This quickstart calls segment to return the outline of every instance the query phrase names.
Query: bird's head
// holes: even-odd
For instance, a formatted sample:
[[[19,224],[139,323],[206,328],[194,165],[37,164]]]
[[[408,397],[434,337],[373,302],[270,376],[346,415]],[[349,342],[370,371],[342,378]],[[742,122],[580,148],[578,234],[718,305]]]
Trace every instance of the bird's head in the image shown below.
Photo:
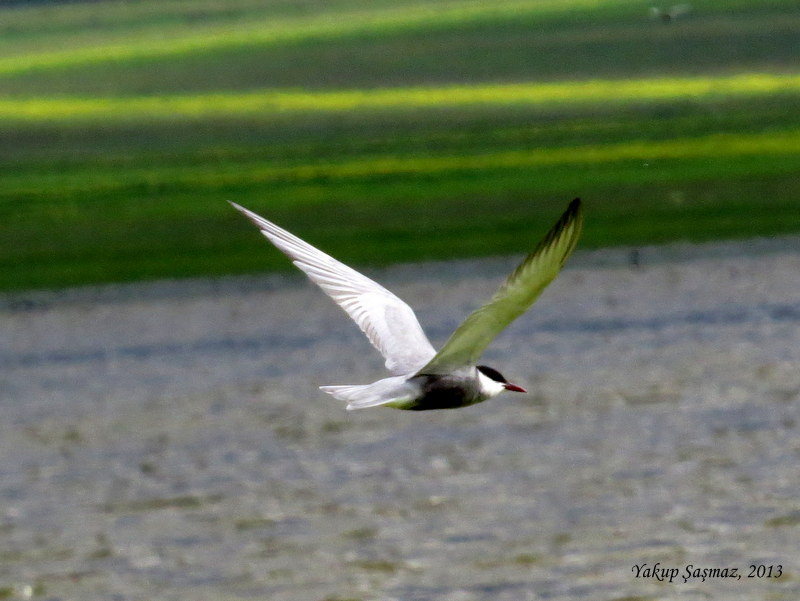
[[[493,368],[486,366],[481,365],[477,366],[479,382],[482,390],[490,396],[494,396],[505,390],[525,393],[527,391],[522,387],[512,383],[508,382],[502,374]]]

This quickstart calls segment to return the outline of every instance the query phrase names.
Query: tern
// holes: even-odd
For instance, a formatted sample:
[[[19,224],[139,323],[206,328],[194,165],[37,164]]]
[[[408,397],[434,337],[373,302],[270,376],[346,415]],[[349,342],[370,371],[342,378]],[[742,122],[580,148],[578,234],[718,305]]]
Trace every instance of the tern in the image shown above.
[[[670,23],[674,20],[685,16],[691,12],[692,8],[691,4],[686,3],[674,5],[666,9],[662,9],[654,6],[650,8],[650,14],[651,18],[660,20],[665,23]]]
[[[343,385],[321,386],[321,390],[347,403],[348,410],[380,406],[416,411],[465,407],[482,402],[504,391],[527,392],[524,388],[508,381],[494,368],[477,364],[483,352],[500,332],[527,310],[558,273],[576,245],[582,226],[581,200],[576,198],[537,246],[516,268],[487,303],[469,315],[458,327],[438,352],[431,345],[410,306],[384,287],[260,216],[232,202],[230,204],[253,222],[270,242],[281,251],[351,317],[385,359],[385,365],[392,376],[364,385]]]

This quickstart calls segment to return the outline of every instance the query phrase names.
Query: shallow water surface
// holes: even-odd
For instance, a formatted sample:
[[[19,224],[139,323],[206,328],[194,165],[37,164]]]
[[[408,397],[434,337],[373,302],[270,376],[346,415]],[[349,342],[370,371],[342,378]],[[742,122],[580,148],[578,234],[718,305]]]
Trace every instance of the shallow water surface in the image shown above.
[[[531,390],[529,395],[506,394],[474,408],[418,414],[381,409],[350,412],[315,388],[322,384],[366,382],[383,376],[381,359],[330,300],[299,278],[258,278],[129,286],[4,297],[0,305],[0,330],[8,343],[0,350],[0,598],[93,599],[447,600],[602,599],[797,599],[800,594],[800,487],[796,473],[800,446],[800,256],[795,239],[784,244],[756,254],[748,244],[705,246],[676,257],[646,248],[636,269],[612,253],[579,256],[530,311],[497,340],[484,360]],[[435,344],[440,344],[467,313],[490,294],[514,261],[494,260],[388,269],[373,275],[413,305]],[[760,566],[781,566],[781,577],[757,577]],[[698,569],[718,568],[704,582]]]

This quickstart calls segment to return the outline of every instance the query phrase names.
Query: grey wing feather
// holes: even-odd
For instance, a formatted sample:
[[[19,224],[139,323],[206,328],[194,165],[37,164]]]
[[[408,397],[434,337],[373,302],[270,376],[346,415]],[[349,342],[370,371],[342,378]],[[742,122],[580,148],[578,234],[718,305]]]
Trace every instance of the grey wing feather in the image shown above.
[[[532,253],[526,257],[501,286],[489,302],[469,315],[454,332],[442,348],[418,373],[448,373],[463,366],[476,364],[483,352],[493,339],[515,319],[527,310],[546,287],[556,276],[576,245],[582,226],[582,216],[579,199],[574,199],[565,212]]]
[[[257,225],[264,236],[280,250],[349,315],[366,335],[375,348],[384,356],[387,369],[395,374],[413,373],[433,357],[435,352],[423,331],[413,311],[406,303],[382,286],[251,211],[231,202],[230,204]]]

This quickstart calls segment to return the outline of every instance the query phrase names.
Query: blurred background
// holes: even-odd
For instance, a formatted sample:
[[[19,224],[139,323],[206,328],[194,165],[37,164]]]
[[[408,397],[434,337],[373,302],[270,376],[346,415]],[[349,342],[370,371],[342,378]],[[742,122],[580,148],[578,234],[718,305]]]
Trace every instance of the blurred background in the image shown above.
[[[379,0],[367,4],[348,0],[141,0],[133,2],[3,2],[0,11],[0,289],[14,289],[287,269],[284,259],[259,247],[261,243],[224,202],[227,198],[259,211],[350,263],[375,264],[519,252],[519,236],[543,228],[572,197],[584,197],[591,214],[582,243],[584,248],[773,235],[800,231],[798,196],[800,157],[800,13],[796,0],[707,0],[677,5],[631,0],[515,0],[510,2]]]
[[[800,597],[800,485],[796,474],[800,451],[800,5],[797,0],[703,0],[677,4],[640,0],[149,0],[46,2],[0,1],[0,599],[104,601],[267,599],[274,601],[652,601],[720,598],[795,601]],[[317,386],[371,382],[385,374],[381,360],[352,322],[224,201],[243,204],[375,278],[412,305],[435,347],[490,294],[575,197],[584,199],[586,223],[579,249],[534,307],[496,339],[483,360],[530,390],[460,410],[419,413],[381,409],[347,412]],[[687,568],[736,568],[741,579],[685,578]],[[635,574],[643,563],[681,571],[673,583]]]

